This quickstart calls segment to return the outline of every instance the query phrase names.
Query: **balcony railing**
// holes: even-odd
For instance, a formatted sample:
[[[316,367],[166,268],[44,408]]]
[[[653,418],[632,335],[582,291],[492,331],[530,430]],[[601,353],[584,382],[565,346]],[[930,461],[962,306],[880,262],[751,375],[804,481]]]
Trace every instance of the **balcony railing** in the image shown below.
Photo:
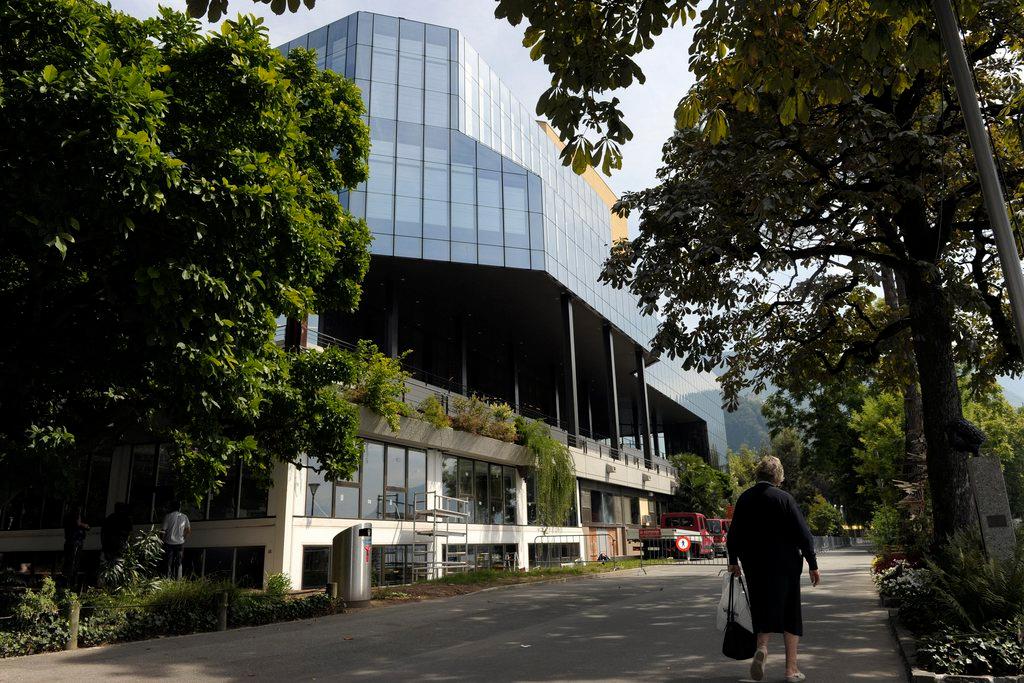
[[[607,436],[593,437],[598,435],[589,434],[573,435],[561,428],[559,419],[530,404],[520,404],[517,412],[524,417],[545,422],[551,430],[552,436],[568,446],[577,448],[589,454],[640,469],[650,470],[661,475],[675,477],[678,470],[665,459],[654,455],[649,461],[640,449],[625,445],[615,448],[604,442],[609,440]],[[446,413],[450,415],[452,400],[456,397],[463,396],[461,382],[455,378],[438,375],[404,362],[403,367],[412,377],[406,384],[406,390],[402,400],[411,400],[417,405],[431,394],[437,397]],[[353,350],[355,345],[319,331],[316,335],[317,345],[322,347],[331,346]],[[507,403],[507,399],[485,395],[474,391],[473,395],[487,403]]]

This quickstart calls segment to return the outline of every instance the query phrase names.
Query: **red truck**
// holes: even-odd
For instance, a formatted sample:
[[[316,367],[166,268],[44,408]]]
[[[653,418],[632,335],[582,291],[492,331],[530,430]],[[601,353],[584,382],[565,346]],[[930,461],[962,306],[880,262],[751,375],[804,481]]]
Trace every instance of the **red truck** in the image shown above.
[[[656,552],[680,558],[685,555],[677,549],[675,542],[679,537],[686,537],[691,544],[685,556],[689,559],[703,559],[715,557],[715,543],[713,535],[709,531],[708,521],[704,514],[689,512],[662,513],[659,527],[644,527],[639,530],[640,542],[657,541]]]
[[[712,518],[707,520],[708,528],[713,538],[714,553],[716,557],[720,556],[723,557],[727,555],[726,542],[729,520],[725,519],[720,519]]]

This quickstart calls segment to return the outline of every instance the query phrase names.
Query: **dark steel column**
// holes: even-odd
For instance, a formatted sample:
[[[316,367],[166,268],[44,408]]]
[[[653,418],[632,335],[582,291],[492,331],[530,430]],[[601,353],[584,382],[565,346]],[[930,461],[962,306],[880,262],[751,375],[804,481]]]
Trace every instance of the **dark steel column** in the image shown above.
[[[610,324],[604,322],[603,329],[603,341],[605,357],[606,385],[608,408],[608,418],[610,427],[609,434],[611,447],[617,450],[621,448],[621,440],[617,385],[614,351],[614,344],[613,331]]]
[[[520,410],[519,364],[518,355],[516,345],[514,341],[510,341],[510,354],[512,377],[512,382],[513,408],[518,414]]]
[[[645,461],[649,464],[652,456],[650,438],[650,416],[643,353],[643,349],[638,343],[634,348],[636,364],[637,386],[639,417],[638,429],[641,439]]]
[[[294,352],[306,347],[308,334],[307,329],[307,320],[305,317],[301,320],[296,318],[286,318],[284,334],[284,347],[286,351]]]
[[[651,423],[652,427],[651,432],[651,439],[653,447],[653,451],[656,456],[661,456],[659,439],[658,434],[658,422],[657,411],[652,408],[651,411]]]
[[[566,431],[575,437],[579,437],[579,421],[576,360],[573,307],[571,295],[567,292],[563,292],[561,296],[562,327],[563,335],[563,366],[564,388],[566,407]]]
[[[460,390],[463,395],[468,395],[469,391],[468,386],[468,325],[464,316],[459,316],[458,321],[458,330],[457,330],[459,349],[459,374]]]
[[[398,326],[399,324],[398,297],[398,285],[393,281],[389,281],[386,286],[386,352],[389,357],[394,358],[398,358],[399,354]]]

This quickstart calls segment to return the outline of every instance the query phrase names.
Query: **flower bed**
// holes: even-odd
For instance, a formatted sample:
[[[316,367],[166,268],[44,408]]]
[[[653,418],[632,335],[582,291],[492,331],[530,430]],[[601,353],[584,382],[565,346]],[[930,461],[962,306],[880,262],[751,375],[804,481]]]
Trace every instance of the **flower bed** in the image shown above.
[[[873,564],[873,577],[883,603],[896,608],[898,637],[909,666],[928,670],[914,672],[914,680],[944,676],[992,676],[1011,677],[1024,676],[1024,588],[1020,585],[1024,574],[1024,549],[1019,549],[1016,557],[1002,561],[986,559],[975,538],[965,536],[953,539],[936,557],[925,559],[922,565],[916,565],[901,557],[879,558]],[[904,629],[910,633],[898,633]]]

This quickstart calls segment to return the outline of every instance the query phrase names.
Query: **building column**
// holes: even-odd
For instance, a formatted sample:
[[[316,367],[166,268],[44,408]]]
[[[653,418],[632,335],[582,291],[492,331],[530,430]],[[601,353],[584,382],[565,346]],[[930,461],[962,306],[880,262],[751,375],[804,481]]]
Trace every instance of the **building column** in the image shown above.
[[[652,427],[651,432],[651,438],[653,450],[655,456],[661,456],[659,439],[657,410],[653,408],[651,410],[651,423]]]
[[[468,324],[465,317],[460,315],[457,324],[457,330],[459,353],[459,375],[460,393],[467,396],[469,392],[468,383]]]
[[[267,546],[264,564],[266,574],[285,573],[295,581],[301,576],[301,566],[294,566],[293,559],[297,552],[293,545],[293,519],[298,479],[305,480],[305,471],[286,463],[277,463],[274,468],[273,481],[268,500],[268,514],[274,517],[272,540]],[[298,589],[298,584],[292,587]]]
[[[614,354],[614,342],[612,326],[606,322],[603,326],[603,338],[607,391],[610,446],[617,450],[621,448],[620,423],[618,401],[616,372]]]
[[[563,373],[566,408],[566,431],[574,437],[579,437],[579,418],[574,323],[572,296],[567,292],[563,292],[561,296],[562,329],[563,335]]]
[[[399,358],[399,353],[398,329],[399,321],[398,298],[398,285],[392,280],[387,283],[386,288],[386,354],[392,358]]]
[[[286,320],[285,326],[284,347],[286,351],[294,352],[306,347],[307,343],[307,321],[305,317],[301,319],[288,317]]]
[[[512,377],[512,385],[513,409],[516,413],[520,413],[520,398],[519,375],[519,360],[516,345],[514,341],[510,341],[510,362]]]
[[[643,353],[643,348],[637,343],[634,348],[634,352],[636,363],[637,388],[639,417],[638,430],[641,438],[642,448],[646,464],[650,464],[652,455],[650,437],[650,416]]]
[[[559,386],[560,380],[558,369],[556,368],[551,372],[555,379],[554,386],[554,396],[555,418],[556,426],[560,429],[562,428],[561,407],[561,398]]]

